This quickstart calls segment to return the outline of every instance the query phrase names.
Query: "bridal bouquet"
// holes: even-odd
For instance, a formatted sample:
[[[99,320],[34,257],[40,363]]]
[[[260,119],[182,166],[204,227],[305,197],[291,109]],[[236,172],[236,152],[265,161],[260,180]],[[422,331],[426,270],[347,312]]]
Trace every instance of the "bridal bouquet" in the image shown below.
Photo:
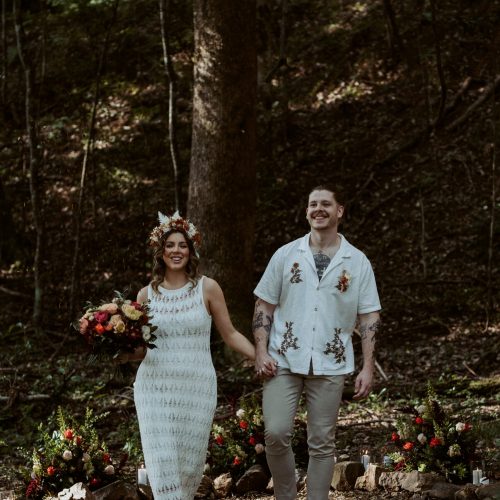
[[[147,303],[141,304],[124,298],[120,293],[116,292],[116,296],[111,302],[96,306],[88,304],[83,315],[79,321],[78,328],[80,333],[96,353],[106,353],[115,357],[121,352],[132,353],[137,347],[154,348],[156,337],[153,332],[158,328],[150,323],[149,307]]]

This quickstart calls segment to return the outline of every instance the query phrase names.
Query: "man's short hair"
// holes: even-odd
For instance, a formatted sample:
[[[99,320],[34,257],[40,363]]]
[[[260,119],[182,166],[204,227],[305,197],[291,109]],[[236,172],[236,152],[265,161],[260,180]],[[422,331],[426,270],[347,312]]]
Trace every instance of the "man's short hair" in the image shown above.
[[[335,186],[332,184],[324,184],[313,187],[309,192],[308,198],[312,192],[317,191],[323,190],[328,191],[332,193],[336,202],[340,205],[345,207],[346,203],[345,196],[343,190],[339,186]]]

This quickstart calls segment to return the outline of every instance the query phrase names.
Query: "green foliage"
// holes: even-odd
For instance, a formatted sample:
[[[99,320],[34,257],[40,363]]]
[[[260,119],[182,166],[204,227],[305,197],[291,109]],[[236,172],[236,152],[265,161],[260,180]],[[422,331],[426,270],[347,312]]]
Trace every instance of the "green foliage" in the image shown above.
[[[80,423],[73,417],[67,414],[59,407],[55,416],[56,429],[44,428],[42,422],[38,428],[38,435],[29,461],[30,473],[27,479],[27,487],[26,494],[27,498],[40,499],[49,494],[53,495],[62,490],[78,482],[82,482],[94,489],[115,481],[118,473],[113,464],[105,443],[99,438],[96,428],[96,423],[107,415],[96,416],[91,409],[86,409],[84,421]]]

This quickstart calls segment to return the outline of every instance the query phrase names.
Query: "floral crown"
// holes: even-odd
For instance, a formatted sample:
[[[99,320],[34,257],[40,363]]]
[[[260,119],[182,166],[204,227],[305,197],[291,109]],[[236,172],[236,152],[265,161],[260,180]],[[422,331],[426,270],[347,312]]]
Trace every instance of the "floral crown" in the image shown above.
[[[177,211],[170,217],[158,212],[159,225],[153,229],[150,235],[149,242],[151,246],[158,247],[161,245],[161,238],[166,233],[173,230],[179,230],[185,233],[187,237],[191,240],[196,251],[199,249],[201,242],[201,236],[194,224],[187,219],[184,219]]]

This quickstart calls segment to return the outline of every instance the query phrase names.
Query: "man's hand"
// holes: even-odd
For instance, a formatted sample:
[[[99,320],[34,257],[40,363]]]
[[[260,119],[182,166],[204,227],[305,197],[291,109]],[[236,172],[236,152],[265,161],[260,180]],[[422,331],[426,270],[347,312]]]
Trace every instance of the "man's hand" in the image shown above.
[[[369,368],[365,368],[357,375],[355,382],[355,393],[353,397],[355,399],[362,399],[367,397],[370,393],[372,389],[373,383],[373,370]]]
[[[252,327],[255,343],[256,356],[255,363],[255,372],[258,377],[266,376],[271,377],[276,374],[277,366],[277,362],[268,354],[268,340],[272,325],[273,319],[273,314],[276,306],[268,303],[258,298],[256,301]]]
[[[277,361],[272,358],[267,352],[258,353],[256,354],[255,367],[255,372],[257,376],[261,376],[272,377],[276,374],[277,368]]]

